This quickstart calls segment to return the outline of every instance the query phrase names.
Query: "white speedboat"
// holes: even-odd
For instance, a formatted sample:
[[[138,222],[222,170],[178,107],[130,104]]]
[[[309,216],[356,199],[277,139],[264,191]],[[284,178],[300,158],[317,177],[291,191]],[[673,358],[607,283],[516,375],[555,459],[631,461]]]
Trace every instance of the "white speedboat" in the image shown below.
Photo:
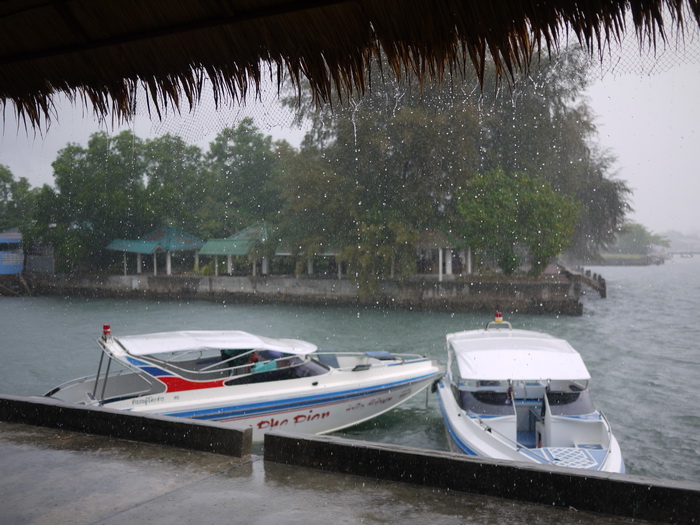
[[[328,433],[371,419],[399,405],[437,380],[443,372],[437,364],[422,356],[383,352],[347,353],[320,351],[312,343],[291,339],[272,339],[238,331],[184,331],[117,337],[105,326],[99,344],[103,350],[96,375],[74,380],[53,389],[45,395],[65,402],[100,406],[137,412],[247,425],[253,427],[253,441],[261,441],[266,430],[278,428],[310,433]]]
[[[579,353],[565,341],[543,333],[514,329],[497,314],[496,320],[487,325],[486,329],[447,334],[447,372],[436,388],[440,406],[452,449],[472,455],[509,460],[613,472],[624,472],[624,463],[619,446],[604,415],[594,408],[589,389],[590,375]]]

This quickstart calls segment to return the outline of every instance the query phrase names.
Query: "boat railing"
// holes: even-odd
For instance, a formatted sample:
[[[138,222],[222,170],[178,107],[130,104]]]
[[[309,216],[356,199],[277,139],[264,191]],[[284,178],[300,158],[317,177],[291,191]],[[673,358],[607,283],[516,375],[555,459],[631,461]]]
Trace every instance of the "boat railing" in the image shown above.
[[[477,420],[477,421],[485,430],[493,435],[495,435],[504,441],[510,446],[518,450],[525,448],[527,448],[522,445],[516,441],[514,441],[506,436],[502,433],[485,422],[481,417],[481,416],[471,411],[467,411],[468,415],[472,418]]]
[[[390,366],[395,365],[398,360],[401,363],[428,359],[426,356],[418,354],[396,353],[385,351],[376,351],[354,352],[346,351],[342,352],[332,351],[321,350],[309,355],[316,358],[327,367],[342,371],[359,371]],[[345,358],[352,358],[356,361],[346,366],[338,363],[337,358]]]
[[[229,371],[235,369],[242,369],[250,366],[251,363],[244,363],[239,365],[222,367],[222,365],[231,364],[235,361],[243,359],[248,359],[257,351],[253,350],[229,357],[226,359],[217,361],[212,357],[212,364],[204,367],[197,371],[202,373],[211,372]]]
[[[122,368],[117,370],[111,370],[107,375],[98,375],[92,374],[67,381],[59,385],[43,395],[46,397],[53,397],[57,392],[74,390],[81,385],[87,385],[84,387],[80,387],[81,396],[86,404],[100,404],[117,399],[129,398],[152,393],[156,385],[154,381],[147,376],[126,368]],[[120,377],[129,375],[137,376],[148,386],[140,389],[133,389],[126,392],[122,392],[118,395],[105,396],[106,387],[107,383],[118,381]],[[78,397],[75,402],[79,402]]]
[[[607,436],[607,441],[605,449],[606,450],[605,455],[603,459],[600,464],[604,465],[607,460],[611,450],[612,441],[613,439],[611,426],[609,421],[603,412],[599,411],[599,413],[605,424]]]
[[[73,385],[83,384],[96,379],[94,373],[89,375],[73,379],[60,384],[52,389],[48,392],[44,394],[44,397],[49,397],[53,396],[53,394]]]
[[[231,366],[227,366],[232,361],[251,356],[256,351],[251,351],[240,355],[234,356],[224,360],[214,357],[210,358],[211,363],[201,368],[189,368],[184,366],[180,366],[177,361],[170,361],[152,360],[150,361],[168,370],[175,372],[184,377],[190,377],[199,379],[215,377],[220,377],[239,376],[253,373],[256,363],[278,363],[288,360],[294,356],[286,356],[274,359],[268,359]],[[292,366],[288,364],[284,367]]]

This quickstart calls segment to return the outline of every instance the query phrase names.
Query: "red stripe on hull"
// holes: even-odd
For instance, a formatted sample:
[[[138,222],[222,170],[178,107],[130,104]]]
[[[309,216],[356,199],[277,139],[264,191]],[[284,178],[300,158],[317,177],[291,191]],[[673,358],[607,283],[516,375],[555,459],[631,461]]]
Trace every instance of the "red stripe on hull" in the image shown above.
[[[167,392],[175,392],[214,388],[219,387],[223,385],[224,379],[214,381],[198,382],[172,376],[162,376],[157,379],[167,385]]]

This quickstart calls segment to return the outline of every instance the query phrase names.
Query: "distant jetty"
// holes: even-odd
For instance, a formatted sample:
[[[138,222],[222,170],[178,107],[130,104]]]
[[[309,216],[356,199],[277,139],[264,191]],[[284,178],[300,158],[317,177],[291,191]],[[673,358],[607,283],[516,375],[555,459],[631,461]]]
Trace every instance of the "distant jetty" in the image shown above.
[[[32,275],[29,284],[37,295],[146,298],[174,300],[199,300],[316,305],[348,305],[372,307],[444,311],[495,311],[543,314],[582,315],[581,298],[584,280],[571,272],[563,270],[555,274],[545,274],[537,278],[469,275],[443,280],[421,278],[382,281],[377,292],[369,295],[360,293],[359,287],[352,280],[327,278],[280,276],[217,276],[181,275],[161,276],[139,275],[82,276]]]
[[[593,266],[599,265],[602,266],[640,266],[659,265],[664,264],[665,258],[661,255],[617,255],[607,254],[601,256],[601,260],[598,262],[591,261],[586,264]]]

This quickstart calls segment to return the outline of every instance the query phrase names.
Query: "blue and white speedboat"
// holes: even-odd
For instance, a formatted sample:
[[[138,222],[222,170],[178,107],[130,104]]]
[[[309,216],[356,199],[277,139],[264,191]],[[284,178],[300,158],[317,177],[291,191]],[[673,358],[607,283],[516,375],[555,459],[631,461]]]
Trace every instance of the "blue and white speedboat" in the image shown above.
[[[102,337],[97,340],[102,350],[97,374],[74,380],[53,389],[46,396],[72,403],[102,406],[130,411],[252,426],[254,441],[261,441],[265,432],[277,428],[309,433],[328,433],[371,419],[399,405],[439,379],[443,371],[436,363],[419,355],[395,354],[382,351],[358,353],[319,351],[315,345],[301,340],[267,338],[239,331],[184,331],[117,337],[105,325]]]
[[[447,334],[447,372],[437,387],[437,395],[452,449],[471,455],[500,459],[612,472],[624,472],[625,467],[620,448],[604,415],[594,408],[589,389],[590,375],[579,353],[565,341],[543,333],[514,329],[497,314],[496,320],[488,324],[486,329]]]

